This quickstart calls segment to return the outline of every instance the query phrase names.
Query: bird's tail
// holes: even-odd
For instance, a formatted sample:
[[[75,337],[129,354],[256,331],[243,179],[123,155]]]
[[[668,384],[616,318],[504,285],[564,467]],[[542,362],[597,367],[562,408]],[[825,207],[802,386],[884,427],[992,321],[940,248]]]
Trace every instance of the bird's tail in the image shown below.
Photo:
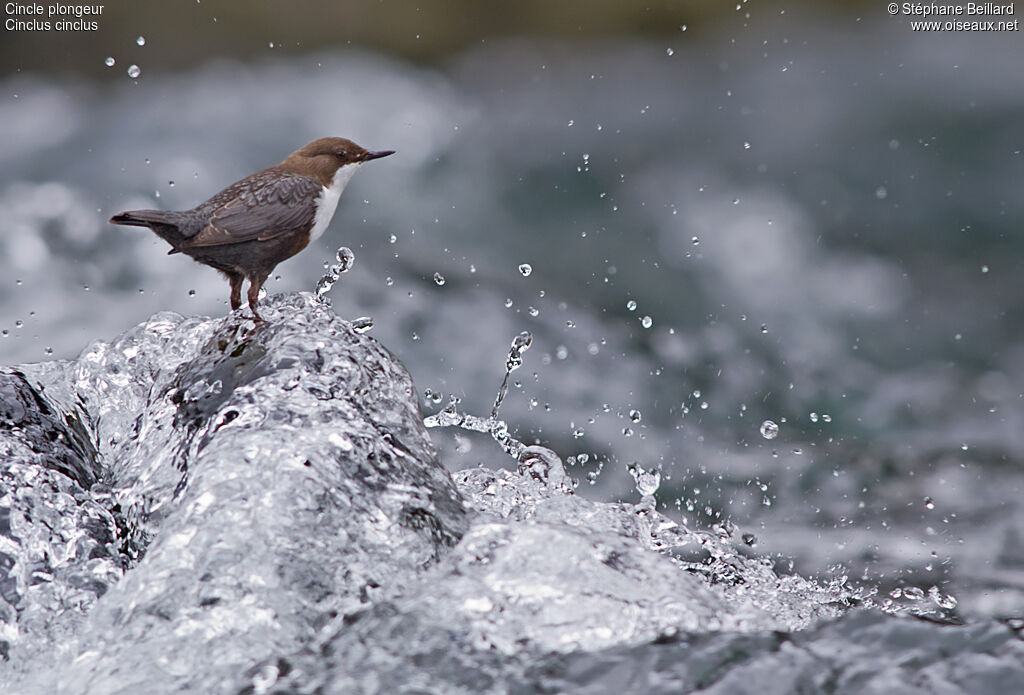
[[[110,222],[114,224],[133,226],[142,226],[147,227],[157,224],[175,224],[174,213],[158,210],[135,210],[123,212],[110,218]]]
[[[186,238],[179,227],[180,219],[180,214],[176,212],[156,210],[136,210],[119,213],[110,218],[110,223],[120,225],[146,227],[151,229],[173,247],[169,253],[176,253],[182,241]]]

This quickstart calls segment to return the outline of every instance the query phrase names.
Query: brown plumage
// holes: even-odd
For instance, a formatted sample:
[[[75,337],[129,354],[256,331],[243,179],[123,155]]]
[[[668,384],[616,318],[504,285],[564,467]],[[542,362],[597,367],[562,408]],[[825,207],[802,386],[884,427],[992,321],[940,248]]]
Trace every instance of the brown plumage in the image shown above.
[[[248,302],[256,321],[263,321],[257,310],[259,290],[278,263],[298,253],[327,229],[341,193],[354,171],[364,162],[390,155],[393,151],[369,151],[344,138],[320,138],[294,152],[279,164],[251,175],[233,184],[191,210],[181,211],[137,210],[120,213],[109,220],[113,224],[148,227],[172,246],[168,254],[183,253],[218,270],[229,279],[231,290],[230,300],[233,311],[240,307],[243,280],[249,279]]]

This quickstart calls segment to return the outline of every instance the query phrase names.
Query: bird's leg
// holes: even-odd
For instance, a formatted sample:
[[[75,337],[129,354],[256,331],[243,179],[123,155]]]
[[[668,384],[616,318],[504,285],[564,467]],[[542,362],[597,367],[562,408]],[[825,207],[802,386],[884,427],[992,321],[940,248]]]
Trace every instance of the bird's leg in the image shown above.
[[[231,289],[230,304],[233,311],[239,309],[241,305],[241,292],[244,276],[237,274],[230,274],[228,277]]]
[[[264,323],[266,322],[259,314],[257,309],[259,296],[258,296],[264,282],[270,273],[257,276],[249,276],[248,302],[249,306],[253,313],[255,320],[259,323]]]

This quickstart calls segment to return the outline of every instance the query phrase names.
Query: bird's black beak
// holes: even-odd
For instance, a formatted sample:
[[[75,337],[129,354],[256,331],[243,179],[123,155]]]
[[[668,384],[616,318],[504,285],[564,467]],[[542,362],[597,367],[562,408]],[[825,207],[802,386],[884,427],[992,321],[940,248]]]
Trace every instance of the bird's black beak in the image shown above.
[[[365,161],[381,158],[391,155],[396,152],[392,150],[386,150],[384,151],[370,151],[365,154],[362,159]]]

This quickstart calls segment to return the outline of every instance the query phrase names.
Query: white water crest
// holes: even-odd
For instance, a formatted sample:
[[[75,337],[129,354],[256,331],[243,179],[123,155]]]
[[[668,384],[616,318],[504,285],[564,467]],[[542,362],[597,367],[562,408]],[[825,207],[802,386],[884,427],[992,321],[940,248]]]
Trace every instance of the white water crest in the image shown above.
[[[681,685],[722,693],[769,667],[778,681],[758,683],[758,692],[791,692],[790,685],[812,679],[821,662],[861,683],[866,662],[910,681],[932,660],[968,662],[964,669],[928,670],[933,683],[956,686],[991,655],[1005,657],[1005,677],[1024,676],[1021,642],[997,622],[957,628],[898,618],[872,608],[871,591],[851,588],[843,576],[824,583],[776,571],[773,559],[754,555],[728,528],[690,529],[657,512],[649,496],[639,504],[585,501],[555,451],[536,445],[516,447],[511,469],[478,467],[447,474],[429,440],[410,375],[385,347],[338,317],[311,293],[272,296],[264,306],[268,324],[257,325],[237,314],[215,320],[160,313],[112,341],[93,343],[75,360],[5,368],[0,374],[2,556],[0,635],[8,661],[0,667],[0,691],[15,693],[112,693],[399,692],[403,688],[448,693],[680,691]],[[908,665],[891,646],[908,638],[927,656]]]

